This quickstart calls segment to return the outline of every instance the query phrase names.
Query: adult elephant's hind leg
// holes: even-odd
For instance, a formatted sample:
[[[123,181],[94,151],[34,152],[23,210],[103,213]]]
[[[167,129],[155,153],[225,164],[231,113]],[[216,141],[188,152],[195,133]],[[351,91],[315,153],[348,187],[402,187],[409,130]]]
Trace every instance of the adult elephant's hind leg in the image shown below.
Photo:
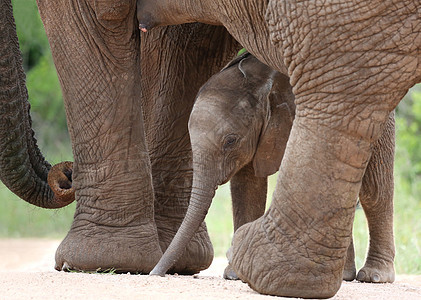
[[[358,138],[321,125],[320,121],[310,120],[297,117],[293,125],[270,208],[261,218],[238,229],[233,240],[233,254],[231,262],[240,279],[249,283],[251,287],[261,293],[281,296],[315,298],[333,297],[341,285],[346,253],[350,243],[356,200],[365,168],[370,154],[370,143]]]
[[[157,232],[153,216],[153,193],[150,175],[151,170],[143,134],[143,130],[139,116],[141,116],[140,104],[117,101],[124,109],[115,107],[110,109],[109,114],[114,108],[116,113],[108,116],[107,120],[111,125],[102,142],[85,141],[75,147],[88,148],[80,151],[85,154],[75,158],[75,165],[73,181],[76,192],[77,205],[73,223],[69,232],[60,245],[56,253],[56,269],[61,270],[103,271],[110,270],[121,272],[148,273],[161,257],[162,253],[159,246]],[[85,161],[93,151],[102,155],[93,161]],[[88,126],[95,126],[95,120],[91,120]],[[89,128],[85,128],[85,132],[89,132]]]
[[[141,66],[142,74],[149,74],[142,78],[142,103],[144,110],[146,133],[152,166],[153,182],[155,194],[155,219],[162,251],[166,250],[178,229],[184,217],[189,203],[192,181],[192,159],[191,148],[187,125],[195,97],[201,85],[205,83],[210,76],[217,72],[233,57],[240,47],[223,27],[212,26],[198,23],[157,28],[141,36],[141,53],[142,57]],[[193,274],[205,269],[211,264],[213,257],[213,250],[204,221],[198,231],[188,245],[186,251],[170,271],[182,274]]]
[[[395,250],[393,232],[393,201],[394,183],[393,172],[394,158],[395,132],[394,113],[392,112],[386,125],[382,135],[378,141],[374,144],[373,153],[364,176],[360,193],[360,201],[367,218],[370,239],[368,255],[364,267],[357,273],[357,280],[365,282],[374,282],[378,283],[393,282],[395,278],[394,263]]]

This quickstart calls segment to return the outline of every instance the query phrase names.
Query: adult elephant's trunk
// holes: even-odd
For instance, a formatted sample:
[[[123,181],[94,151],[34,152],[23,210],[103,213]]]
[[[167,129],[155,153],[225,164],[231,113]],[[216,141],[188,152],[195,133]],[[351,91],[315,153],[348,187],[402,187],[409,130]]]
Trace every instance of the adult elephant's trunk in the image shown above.
[[[25,75],[23,69],[14,19],[10,0],[0,0],[0,179],[12,192],[31,204],[45,208],[57,208],[62,207],[72,202],[72,198],[64,200],[55,197],[47,182],[47,176],[51,166],[44,158],[37,145],[31,125],[31,119],[29,113],[30,107],[27,90],[25,84]]]
[[[214,174],[215,174],[208,165],[201,160],[196,160],[194,156],[194,169],[193,183],[189,205],[184,219],[174,238],[158,263],[151,272],[150,275],[155,275],[164,276],[167,271],[174,265],[184,252],[185,248],[192,238],[205,218],[214,196],[217,185]]]

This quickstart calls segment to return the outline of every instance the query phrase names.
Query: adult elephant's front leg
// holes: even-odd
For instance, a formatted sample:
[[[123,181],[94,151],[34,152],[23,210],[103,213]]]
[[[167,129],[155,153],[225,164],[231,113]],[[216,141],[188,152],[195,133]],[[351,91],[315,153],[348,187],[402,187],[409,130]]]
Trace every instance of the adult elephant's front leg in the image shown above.
[[[303,74],[294,88],[296,95],[296,116],[290,135],[270,208],[261,218],[238,229],[233,239],[231,264],[239,277],[260,293],[283,296],[311,298],[324,298],[331,297],[338,291],[342,280],[346,254],[351,238],[356,200],[361,187],[362,179],[372,152],[372,146],[379,138],[389,115],[406,92],[405,86],[396,92],[384,93],[373,88],[358,93],[350,88],[342,93],[329,91],[329,77],[318,83],[318,93],[309,91],[302,86],[315,84]],[[369,74],[365,69],[355,73],[357,78],[363,82],[356,86],[360,87],[365,83],[363,75]]]
[[[355,203],[370,156],[373,143],[378,140],[389,115],[412,85],[420,81],[420,22],[416,4],[409,1],[398,8],[392,3],[369,2],[363,10],[355,1],[350,7],[348,2],[328,3],[322,8],[313,1],[284,1],[270,0],[266,16],[268,22],[271,40],[283,55],[296,99],[296,116],[282,164],[271,206],[263,217],[240,228],[234,236],[233,266],[240,278],[246,281],[259,292],[277,295],[316,298],[333,296],[340,287],[346,252],[350,242]],[[373,24],[380,24],[374,31]],[[402,22],[410,25],[405,27]]]
[[[336,293],[341,284],[346,252],[350,242],[356,200],[367,162],[370,156],[370,142],[366,140],[327,127],[318,121],[306,119],[298,116],[295,120],[290,136],[270,208],[263,217],[240,228],[234,236],[231,263],[239,278],[247,282],[260,293],[296,297],[331,297]]]
[[[187,125],[195,97],[201,85],[212,75],[218,71],[233,57],[240,47],[223,27],[195,23],[186,25],[157,28],[141,36],[142,73],[149,75],[142,78],[142,100],[145,118],[146,131],[152,166],[153,180],[155,195],[155,218],[162,251],[166,250],[182,222],[188,206],[192,182],[192,158],[190,141]],[[195,273],[210,266],[213,256],[213,251],[204,222],[188,246],[183,256],[170,271],[180,273]]]
[[[56,269],[98,270],[113,269],[118,271],[149,272],[162,255],[153,218],[153,195],[150,166],[144,134],[140,99],[139,36],[134,15],[135,3],[126,2],[113,6],[115,2],[105,1],[96,3],[94,7],[83,1],[66,1],[39,1],[39,7],[50,43],[63,91],[74,157],[73,183],[75,188],[77,205],[73,223],[69,233],[59,247],[56,254]]]

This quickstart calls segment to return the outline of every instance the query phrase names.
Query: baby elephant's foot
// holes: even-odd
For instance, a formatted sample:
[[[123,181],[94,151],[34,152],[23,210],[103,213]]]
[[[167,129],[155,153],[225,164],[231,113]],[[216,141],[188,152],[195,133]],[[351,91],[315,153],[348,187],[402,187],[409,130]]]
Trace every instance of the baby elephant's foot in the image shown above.
[[[234,270],[230,264],[225,268],[223,275],[223,278],[229,280],[239,280],[239,278]]]
[[[356,279],[361,282],[380,283],[390,283],[394,282],[395,278],[395,273],[393,263],[379,263],[375,264],[366,262],[365,266],[358,272]]]

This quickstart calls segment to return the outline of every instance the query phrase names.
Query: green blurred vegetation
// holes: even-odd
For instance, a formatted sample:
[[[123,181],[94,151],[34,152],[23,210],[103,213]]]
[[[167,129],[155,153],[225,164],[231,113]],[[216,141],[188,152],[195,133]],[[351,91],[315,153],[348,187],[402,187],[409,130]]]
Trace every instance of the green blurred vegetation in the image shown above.
[[[53,163],[64,160],[72,160],[71,148],[67,131],[62,97],[47,40],[36,6],[35,0],[13,0],[14,10],[27,79],[29,94],[32,107],[31,112],[39,145],[48,160]],[[396,272],[401,273],[413,273],[421,274],[421,169],[421,86],[416,86],[411,90],[397,109],[397,140],[395,174],[395,218],[394,222],[396,246]],[[70,227],[75,204],[59,210],[50,211],[31,206],[10,193],[4,186],[0,185],[1,206],[0,211],[0,237],[44,237],[63,238]],[[223,256],[229,247],[232,235],[232,222],[229,184],[219,188],[206,220],[208,228],[217,256]],[[354,227],[354,234],[357,256],[357,266],[362,267],[367,249],[368,241],[367,227],[363,211],[357,209]],[[270,180],[268,199],[271,196],[275,185],[276,177],[272,176]]]
[[[394,227],[396,250],[396,271],[399,273],[414,273],[421,274],[421,83],[412,88],[399,105],[396,111],[396,145],[395,166]]]
[[[71,159],[71,152],[70,143],[65,116],[63,100],[59,82],[53,62],[46,34],[41,20],[38,11],[35,0],[13,0],[14,13],[19,41],[22,54],[24,67],[27,77],[27,85],[31,107],[31,113],[37,138],[39,145],[47,157],[53,162],[65,159]]]

